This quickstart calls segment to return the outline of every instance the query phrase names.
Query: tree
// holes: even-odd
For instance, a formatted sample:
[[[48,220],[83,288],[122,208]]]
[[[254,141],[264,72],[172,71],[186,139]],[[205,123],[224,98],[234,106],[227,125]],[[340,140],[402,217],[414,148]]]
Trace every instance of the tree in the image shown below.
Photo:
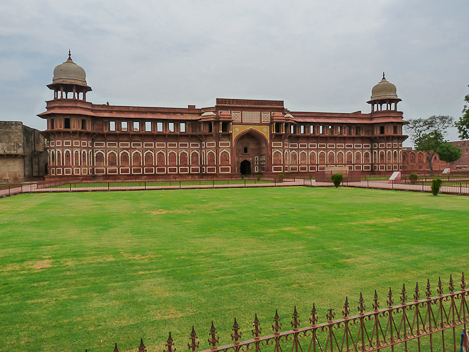
[[[460,139],[469,139],[469,107],[468,105],[464,105],[463,112],[462,110],[463,115],[455,124],[458,130]],[[466,95],[464,101],[469,104],[469,95]]]
[[[450,143],[446,142],[441,145],[440,146],[437,151],[440,160],[450,163],[458,160],[462,156],[462,152],[461,149],[455,146]]]
[[[444,139],[447,129],[453,125],[453,118],[449,116],[432,116],[426,119],[420,118],[421,119],[410,120],[406,128],[411,131],[411,137],[414,142],[416,150],[427,152],[426,153],[430,168],[430,173],[433,174],[433,166],[432,162],[435,155],[437,154],[440,147],[448,143]]]

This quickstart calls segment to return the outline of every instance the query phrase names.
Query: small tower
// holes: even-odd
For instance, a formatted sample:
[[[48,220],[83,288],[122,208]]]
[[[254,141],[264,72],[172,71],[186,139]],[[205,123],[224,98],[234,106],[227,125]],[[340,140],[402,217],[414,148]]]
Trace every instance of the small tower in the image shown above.
[[[396,86],[385,79],[385,75],[383,71],[383,77],[381,81],[376,85],[372,89],[372,94],[371,99],[366,103],[370,104],[372,109],[371,112],[380,111],[387,111],[392,110],[397,111],[397,103],[402,100],[397,96],[396,90]]]
[[[93,90],[86,84],[86,74],[83,68],[73,62],[70,51],[69,49],[69,56],[66,62],[57,66],[54,70],[53,83],[46,86],[50,89],[54,91],[54,99],[76,99],[86,101],[86,92]],[[71,96],[69,98],[69,92]]]

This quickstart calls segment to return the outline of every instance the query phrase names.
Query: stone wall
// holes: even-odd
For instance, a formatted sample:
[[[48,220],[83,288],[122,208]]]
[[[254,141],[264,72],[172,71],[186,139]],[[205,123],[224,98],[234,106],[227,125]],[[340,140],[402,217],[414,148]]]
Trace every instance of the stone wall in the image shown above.
[[[19,182],[36,177],[41,177],[45,175],[47,163],[47,153],[45,150],[45,143],[44,138],[38,130],[23,125],[23,122],[13,121],[0,121],[0,182]]]

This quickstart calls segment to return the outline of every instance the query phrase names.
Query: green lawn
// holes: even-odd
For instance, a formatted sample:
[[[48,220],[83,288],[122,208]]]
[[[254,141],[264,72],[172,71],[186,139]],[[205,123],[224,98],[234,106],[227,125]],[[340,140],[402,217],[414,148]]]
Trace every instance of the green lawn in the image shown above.
[[[50,186],[46,183],[44,187],[65,188],[67,189],[72,188],[105,188],[138,187],[148,187],[159,186],[157,187],[188,185],[216,185],[239,184],[275,183],[273,180],[267,180],[261,179],[259,182],[255,179],[236,179],[234,180],[224,179],[218,180],[194,180],[172,181],[149,181],[127,182],[99,182],[77,183],[69,183],[61,184],[57,186],[52,182]]]
[[[422,289],[429,277],[435,293],[438,276],[442,277],[446,293],[450,273],[458,281],[468,265],[469,198],[457,196],[347,188],[297,188],[191,190],[47,194],[27,194],[0,199],[0,351],[112,351],[114,342],[118,342],[120,351],[135,350],[142,336],[149,351],[162,351],[168,332],[172,332],[178,351],[185,351],[192,325],[197,329],[201,349],[209,348],[207,340],[212,319],[219,331],[220,344],[229,344],[234,316],[244,331],[243,339],[250,338],[254,313],[258,314],[264,334],[268,334],[277,307],[285,330],[289,329],[293,306],[297,307],[303,327],[307,324],[313,302],[319,310],[320,322],[325,321],[326,308],[334,308],[338,319],[346,296],[355,315],[360,291],[364,296],[367,310],[371,308],[373,294],[376,288],[383,306],[389,286],[394,289],[396,304],[403,282],[408,287],[410,301],[416,281]]]

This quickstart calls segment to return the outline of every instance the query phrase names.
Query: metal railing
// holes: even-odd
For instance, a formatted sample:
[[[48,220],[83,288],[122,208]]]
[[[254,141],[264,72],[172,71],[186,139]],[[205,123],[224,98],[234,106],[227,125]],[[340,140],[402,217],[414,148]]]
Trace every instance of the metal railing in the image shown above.
[[[469,292],[466,288],[466,282],[463,274],[460,284],[461,290],[456,291],[452,277],[449,281],[449,293],[444,294],[441,280],[439,280],[436,290],[437,295],[433,296],[429,280],[423,293],[417,283],[411,297],[404,285],[397,298],[389,288],[385,304],[381,307],[376,290],[371,304],[372,310],[367,311],[362,293],[358,301],[357,314],[351,316],[351,307],[346,297],[340,320],[335,318],[334,309],[329,309],[324,322],[320,323],[316,309],[313,305],[307,326],[300,327],[300,318],[295,307],[290,323],[292,329],[281,332],[282,325],[277,310],[274,316],[270,334],[262,335],[261,324],[256,315],[253,322],[252,337],[243,341],[241,329],[235,317],[231,335],[232,343],[222,346],[213,321],[208,334],[209,349],[199,349],[200,344],[198,336],[193,326],[189,338],[188,349],[192,352],[203,352],[226,351],[232,352],[265,351],[280,352],[284,351],[299,352],[366,352],[386,350],[394,351],[398,348],[407,351],[458,351],[459,337],[456,328],[469,322],[469,310],[467,298]],[[175,352],[175,342],[169,332],[165,352]],[[147,351],[142,339],[138,351]],[[113,351],[118,352],[117,343]],[[395,300],[401,302],[394,305]]]

